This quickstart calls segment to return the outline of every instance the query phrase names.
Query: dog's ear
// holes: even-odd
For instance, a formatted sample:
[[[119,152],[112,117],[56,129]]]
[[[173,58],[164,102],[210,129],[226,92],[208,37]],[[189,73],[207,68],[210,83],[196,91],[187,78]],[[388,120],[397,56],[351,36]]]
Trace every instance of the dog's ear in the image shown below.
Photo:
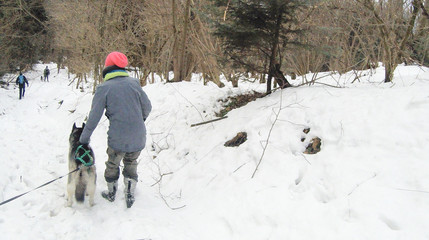
[[[73,130],[77,128],[76,125],[76,123],[74,123],[73,128]]]
[[[83,130],[85,127],[85,122],[83,122],[82,127]]]

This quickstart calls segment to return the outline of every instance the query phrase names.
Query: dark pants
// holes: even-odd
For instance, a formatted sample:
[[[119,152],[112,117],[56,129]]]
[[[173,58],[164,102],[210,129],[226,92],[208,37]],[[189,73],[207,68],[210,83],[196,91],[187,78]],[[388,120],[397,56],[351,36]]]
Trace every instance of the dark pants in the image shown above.
[[[49,82],[48,77],[48,75],[45,75],[44,77],[44,81],[45,81]]]
[[[108,147],[107,151],[108,157],[108,161],[104,164],[106,164],[105,174],[104,174],[106,182],[111,182],[119,180],[120,171],[119,166],[122,160],[123,160],[124,167],[122,173],[125,178],[130,178],[138,181],[137,168],[138,163],[137,160],[141,152],[141,151],[129,153],[122,152],[118,152]]]
[[[25,86],[21,86],[20,84],[19,89],[19,99],[22,99],[20,98],[24,97],[25,91]]]

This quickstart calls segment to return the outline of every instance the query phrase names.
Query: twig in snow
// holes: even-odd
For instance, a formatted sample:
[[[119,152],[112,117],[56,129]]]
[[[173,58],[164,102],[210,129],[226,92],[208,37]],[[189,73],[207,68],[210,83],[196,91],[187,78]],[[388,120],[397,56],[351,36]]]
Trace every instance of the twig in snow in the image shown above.
[[[62,105],[64,101],[65,100],[62,100],[58,102],[59,105],[57,109],[59,109]]]
[[[306,158],[304,154],[301,153],[301,155],[310,166],[311,164],[311,162]]]
[[[208,155],[216,148],[219,146],[222,146],[223,144],[224,143],[220,143],[215,146],[208,152],[202,157],[201,158],[196,160],[196,163],[200,162],[202,160]]]
[[[372,179],[376,177],[377,175],[375,172],[374,175],[367,179],[363,181],[358,184],[349,192],[347,196],[349,196],[359,187],[363,184]]]
[[[173,174],[173,172],[171,172],[162,174],[161,175],[158,181],[157,181],[153,184],[150,186],[152,187],[161,182],[163,177],[167,175]]]
[[[276,114],[275,112],[275,119],[273,123],[272,124],[267,137],[265,145],[263,148],[263,151],[258,163],[253,173],[251,178],[253,178],[255,176],[256,172],[258,169],[263,159],[265,152],[267,148],[272,131],[276,122],[277,122],[280,112],[282,109],[282,100],[283,90],[280,95],[280,105],[278,110]]]
[[[374,175],[367,179],[363,181],[358,184],[349,192],[347,196],[349,196],[360,186],[370,180],[376,177],[377,175],[375,172]],[[348,204],[349,208],[348,210],[349,218],[351,218],[351,211],[350,202],[350,198],[348,198]]]
[[[217,177],[217,173],[216,175],[212,177],[209,181],[206,186],[207,186]]]
[[[161,184],[158,184],[159,188],[158,187],[159,193],[161,198],[167,206],[168,207],[172,210],[178,210],[182,208],[186,207],[186,205],[183,205],[179,207],[171,207],[167,201],[164,196],[161,192]]]
[[[157,183],[158,187],[158,192],[161,198],[167,206],[168,207],[172,210],[177,210],[185,207],[187,205],[183,205],[179,207],[171,207],[170,205],[165,198],[161,191],[161,183],[164,176],[173,174],[173,172],[172,172],[161,174],[161,170],[159,164],[158,164],[154,162],[154,163],[157,167],[158,168],[158,172],[160,176],[159,180],[152,185],[150,186],[152,187],[156,185]]]
[[[209,120],[207,121],[194,124],[193,124],[189,127],[192,127],[202,125],[213,122],[221,120],[227,118],[227,116],[223,116],[223,117],[215,119]]]
[[[233,173],[237,172],[239,169],[245,165],[247,164],[245,163],[243,163],[243,164],[238,167],[238,168],[233,171]]]
[[[328,84],[318,82],[316,81],[326,77],[332,77],[333,74],[334,76],[334,72],[330,73],[330,74],[318,77],[313,76],[311,81],[306,82],[299,84],[295,86],[292,87],[294,88],[306,85],[316,84],[320,84],[335,88],[343,88],[345,87],[336,86]]]
[[[331,85],[329,84],[319,82],[315,82],[315,84],[319,84],[331,87],[336,88],[343,88],[345,87]]]
[[[422,193],[429,194],[429,191],[415,190],[411,189],[407,189],[395,188],[395,190],[406,191],[413,192]]]
[[[202,120],[204,120],[204,119],[201,113],[200,112],[192,102],[188,100],[185,96],[178,91],[173,85],[168,85],[171,86],[180,94],[178,95],[180,95],[189,103],[191,104],[194,109],[198,112]]]

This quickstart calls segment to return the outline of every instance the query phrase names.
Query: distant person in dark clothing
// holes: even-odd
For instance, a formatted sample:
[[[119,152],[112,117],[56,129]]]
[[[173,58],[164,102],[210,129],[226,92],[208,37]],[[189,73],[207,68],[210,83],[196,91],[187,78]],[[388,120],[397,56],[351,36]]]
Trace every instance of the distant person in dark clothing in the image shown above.
[[[19,85],[19,99],[23,98],[25,93],[25,84],[27,84],[27,88],[29,84],[26,78],[22,73],[21,71],[18,77],[17,76],[16,84]]]
[[[49,81],[48,76],[49,78],[50,70],[49,71],[48,66],[46,66],[46,68],[44,70],[44,81],[50,82]]]

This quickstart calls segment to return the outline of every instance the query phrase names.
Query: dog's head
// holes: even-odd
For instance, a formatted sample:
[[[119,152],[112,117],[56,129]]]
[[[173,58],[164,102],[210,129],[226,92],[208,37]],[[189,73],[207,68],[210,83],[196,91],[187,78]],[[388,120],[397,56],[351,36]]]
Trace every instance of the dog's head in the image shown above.
[[[90,146],[87,144],[83,147],[81,147],[83,146],[78,144],[79,140],[85,126],[85,123],[83,123],[82,127],[78,127],[74,124],[71,132],[69,140],[70,142],[70,153],[69,158],[71,159],[75,159],[77,165],[83,164],[82,163],[81,161],[84,161],[85,163],[89,163],[94,161],[94,153]],[[80,158],[81,160],[78,159]]]
[[[76,123],[74,123],[69,139],[70,144],[76,143],[78,142],[81,135],[85,126],[85,124],[84,122],[81,128],[80,126],[80,128],[76,126]]]

